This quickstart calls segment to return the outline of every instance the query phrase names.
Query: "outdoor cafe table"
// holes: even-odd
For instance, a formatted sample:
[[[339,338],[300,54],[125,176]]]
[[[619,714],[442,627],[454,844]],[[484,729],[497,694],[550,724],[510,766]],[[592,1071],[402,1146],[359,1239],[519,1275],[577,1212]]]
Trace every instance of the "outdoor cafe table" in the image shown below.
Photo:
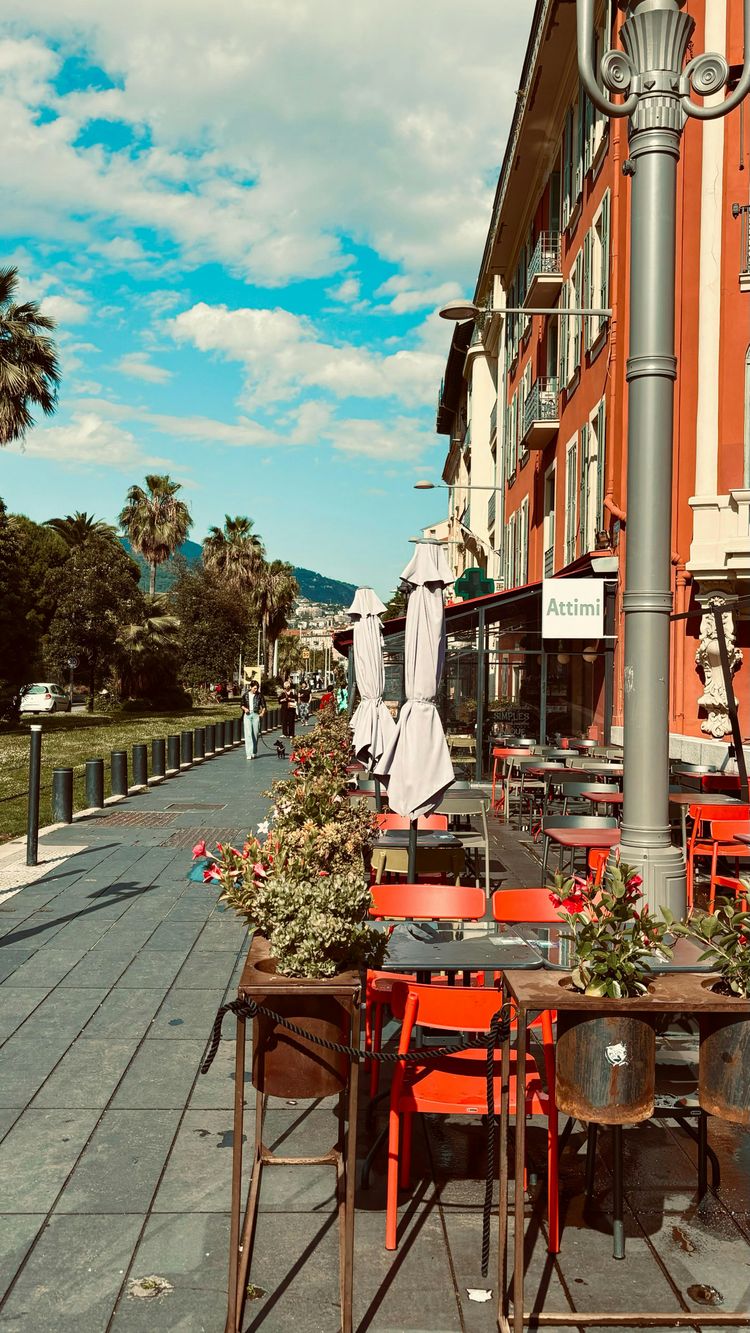
[[[525,1326],[581,1327],[606,1326],[646,1327],[717,1326],[750,1327],[750,1310],[736,1312],[681,1309],[673,1314],[665,1312],[524,1310],[525,1255],[524,1182],[526,1125],[522,1099],[515,1117],[514,1236],[512,1298],[508,1285],[508,1144],[510,1064],[510,1034],[506,1035],[502,1047],[501,1072],[502,1082],[499,1152],[498,1326],[503,1333],[522,1333]],[[586,1011],[593,1015],[640,1011],[696,1015],[702,1012],[737,1012],[740,1001],[711,992],[705,985],[706,973],[675,971],[656,977],[647,995],[618,1001],[581,995],[565,984],[565,975],[546,969],[508,971],[504,984],[505,994],[515,1005],[517,1020],[515,1058],[517,1068],[522,1068],[526,1058],[528,1024],[535,1015],[545,1010]]]
[[[386,956],[382,964],[382,969],[415,974],[426,979],[436,973],[454,975],[461,972],[468,978],[471,973],[504,971],[508,969],[534,969],[543,967],[543,953],[533,940],[523,936],[513,928],[500,929],[494,921],[463,923],[459,927],[429,922],[385,922],[381,924],[390,931]]]
[[[738,804],[738,798],[721,793],[715,792],[678,791],[669,790],[669,804],[679,807],[680,811],[683,854],[687,859],[687,818],[688,810],[691,805],[720,806],[729,806]]]
[[[613,806],[623,804],[623,794],[620,792],[612,792],[612,793],[591,791],[587,791],[583,793],[584,798],[595,804],[603,804]],[[614,808],[612,812],[614,815]]]
[[[621,835],[620,827],[610,828],[585,828],[566,827],[544,829],[544,835],[563,849],[571,851],[574,855],[576,850],[583,849],[588,851],[592,849],[611,848],[619,844]]]
[[[464,853],[462,841],[452,833],[429,830],[417,831],[417,873],[452,873],[457,883],[464,866]],[[380,834],[372,847],[373,866],[379,883],[383,873],[408,874],[409,829],[389,829]]]

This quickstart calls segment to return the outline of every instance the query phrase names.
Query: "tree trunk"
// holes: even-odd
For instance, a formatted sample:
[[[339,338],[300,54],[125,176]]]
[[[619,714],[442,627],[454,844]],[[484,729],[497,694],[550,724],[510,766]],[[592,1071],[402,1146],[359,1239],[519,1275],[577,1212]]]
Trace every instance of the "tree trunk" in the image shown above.
[[[93,712],[94,706],[95,676],[95,666],[93,658],[89,661],[88,678],[89,689],[88,710],[89,712]]]
[[[156,590],[156,580],[157,564],[155,560],[150,563],[149,590],[149,594],[154,597]]]

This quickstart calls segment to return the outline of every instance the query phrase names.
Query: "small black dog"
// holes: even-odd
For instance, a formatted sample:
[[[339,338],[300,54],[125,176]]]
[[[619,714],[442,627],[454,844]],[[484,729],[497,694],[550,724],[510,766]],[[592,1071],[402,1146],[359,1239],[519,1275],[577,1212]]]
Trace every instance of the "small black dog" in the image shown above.
[[[278,760],[284,759],[286,756],[286,752],[285,747],[282,741],[277,739],[274,743],[275,748]]]

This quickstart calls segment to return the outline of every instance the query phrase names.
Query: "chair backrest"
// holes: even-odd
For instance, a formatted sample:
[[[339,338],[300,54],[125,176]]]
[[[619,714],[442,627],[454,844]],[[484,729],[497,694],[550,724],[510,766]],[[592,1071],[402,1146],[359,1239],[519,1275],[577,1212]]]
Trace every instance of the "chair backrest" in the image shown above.
[[[357,775],[356,780],[357,789],[362,791],[371,792],[375,792],[376,788],[375,780],[365,776]],[[383,789],[381,784],[381,789]]]
[[[452,795],[452,788],[450,793],[443,798],[438,808],[437,813],[449,816],[458,814],[469,815],[485,813],[489,807],[489,801],[485,798],[468,794]]]
[[[484,1032],[489,1030],[491,1019],[502,1007],[503,1000],[500,990],[488,988],[434,986],[415,983],[395,982],[390,1005],[395,1017],[404,1019],[398,1049],[403,1052],[408,1049],[410,1037],[415,1024],[452,1031]]]
[[[694,833],[699,824],[712,824],[727,821],[740,821],[746,824],[750,818],[750,805],[738,803],[734,803],[724,806],[712,804],[702,804],[699,799],[688,807],[690,817],[694,820]]]
[[[381,831],[394,830],[410,829],[410,821],[408,817],[392,813],[386,813],[377,815],[378,825]],[[446,831],[448,826],[448,816],[440,814],[433,814],[428,816],[420,816],[417,821],[417,831]]]
[[[373,885],[370,916],[376,919],[478,921],[484,917],[486,906],[485,889],[471,886],[416,884],[400,884]]]
[[[550,785],[560,789],[565,796],[577,796],[587,792],[618,793],[620,789],[618,784],[594,780],[586,781],[579,777],[571,778],[565,778],[560,779],[553,778]]]
[[[492,911],[495,922],[520,923],[559,924],[560,919],[551,901],[549,890],[542,888],[499,889],[492,895]]]
[[[498,757],[503,758],[517,756],[529,756],[532,746],[530,745],[522,747],[515,745],[513,747],[507,746],[497,747],[493,747],[493,757]]]
[[[710,827],[710,837],[724,845],[734,844],[735,835],[739,833],[746,835],[750,833],[750,820],[746,819],[729,819],[711,820]],[[750,845],[736,842],[737,854],[750,856]]]
[[[674,761],[671,765],[672,772],[679,773],[681,772],[702,774],[713,773],[718,771],[715,765],[694,764],[681,761]]]
[[[615,817],[609,817],[578,815],[551,815],[544,818],[542,822],[542,829],[563,829],[567,828],[592,829],[598,828],[602,829],[617,828],[619,823]]]

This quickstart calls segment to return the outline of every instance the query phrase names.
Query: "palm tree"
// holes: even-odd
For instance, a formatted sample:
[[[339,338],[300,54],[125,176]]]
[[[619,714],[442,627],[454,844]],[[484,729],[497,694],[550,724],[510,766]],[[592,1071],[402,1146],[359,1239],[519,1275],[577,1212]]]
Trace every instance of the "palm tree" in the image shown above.
[[[176,684],[175,674],[179,620],[170,613],[164,593],[143,598],[143,614],[138,620],[124,626],[117,635],[122,651],[120,686],[123,696],[150,697],[167,686]]]
[[[249,591],[264,562],[264,548],[260,536],[252,531],[254,521],[244,516],[231,517],[225,514],[224,528],[213,526],[203,544],[203,563],[205,568],[218,574],[230,584],[242,591]]]
[[[146,475],[146,490],[138,485],[132,486],[127,495],[127,502],[119,517],[119,522],[128,537],[133,550],[145,559],[150,569],[149,592],[152,597],[156,591],[156,567],[168,560],[185,539],[192,524],[192,519],[187,505],[174,497],[182,487],[167,475]]]
[[[105,538],[115,538],[116,529],[105,521],[96,519],[85,511],[77,511],[72,515],[68,515],[63,518],[53,518],[45,522],[44,526],[48,527],[57,533],[63,540],[69,548],[81,547],[91,536],[97,536]]]
[[[60,373],[54,342],[47,334],[56,328],[55,320],[42,314],[36,301],[17,304],[14,299],[18,284],[17,268],[0,269],[0,445],[22,439],[33,423],[30,407],[38,406],[46,416],[54,413]]]
[[[299,587],[291,565],[281,560],[275,560],[264,566],[259,575],[253,597],[255,608],[262,620],[266,660],[266,672],[269,677],[272,673],[273,649],[281,631],[287,626],[287,617],[299,594]]]

